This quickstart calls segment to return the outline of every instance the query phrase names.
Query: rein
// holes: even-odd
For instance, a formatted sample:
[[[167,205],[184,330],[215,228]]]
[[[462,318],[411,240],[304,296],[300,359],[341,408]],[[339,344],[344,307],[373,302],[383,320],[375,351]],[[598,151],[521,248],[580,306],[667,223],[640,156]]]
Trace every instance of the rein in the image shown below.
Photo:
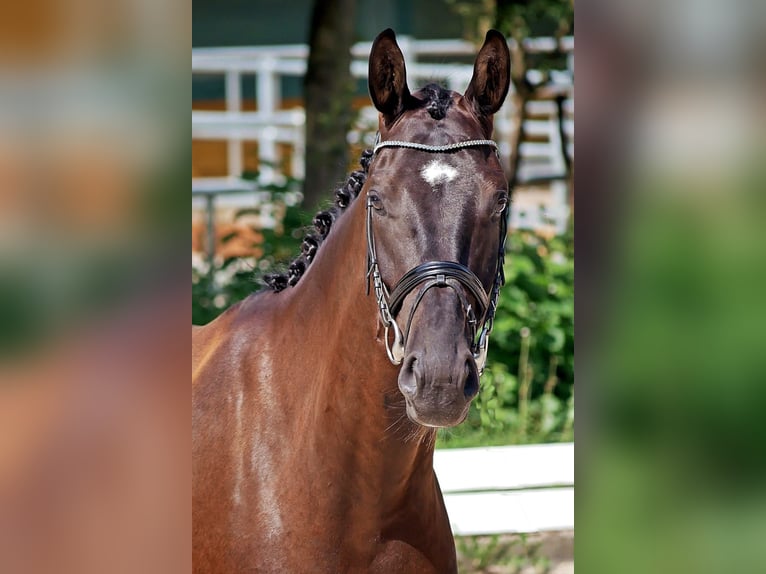
[[[429,261],[416,266],[403,275],[390,293],[382,279],[377,258],[373,228],[373,206],[369,197],[366,204],[367,213],[366,226],[368,252],[366,281],[368,295],[371,278],[384,330],[384,338],[387,355],[392,364],[399,365],[404,357],[404,349],[415,311],[429,289],[447,287],[454,290],[466,314],[466,320],[471,330],[471,349],[480,376],[486,364],[489,336],[492,330],[500,288],[505,281],[503,268],[507,230],[508,209],[501,215],[499,228],[500,238],[494,282],[488,294],[480,280],[468,267],[454,261]],[[497,144],[491,140],[470,140],[439,146],[393,140],[380,142],[378,133],[372,159],[380,148],[391,147],[405,148],[436,153],[443,153],[472,147],[487,146],[494,148],[497,154]],[[406,297],[421,284],[403,333],[395,319]],[[466,289],[478,306],[476,313],[466,295]],[[477,339],[477,315],[481,322],[481,329]],[[389,342],[389,329],[393,330],[393,343]]]

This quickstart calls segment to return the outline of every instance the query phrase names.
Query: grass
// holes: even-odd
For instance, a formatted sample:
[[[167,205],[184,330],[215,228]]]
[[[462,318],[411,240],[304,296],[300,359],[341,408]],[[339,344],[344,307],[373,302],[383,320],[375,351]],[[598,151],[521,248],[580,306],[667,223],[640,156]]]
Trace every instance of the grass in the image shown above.
[[[574,562],[574,544],[573,533],[563,533],[552,532],[546,533],[526,534],[522,533],[484,536],[455,537],[458,560],[458,571],[462,574],[548,574],[560,563]]]

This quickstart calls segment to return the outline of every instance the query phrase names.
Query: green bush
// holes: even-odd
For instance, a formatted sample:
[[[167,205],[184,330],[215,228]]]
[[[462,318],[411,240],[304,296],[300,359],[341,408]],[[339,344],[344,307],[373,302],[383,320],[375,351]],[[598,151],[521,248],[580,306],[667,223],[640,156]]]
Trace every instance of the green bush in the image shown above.
[[[512,232],[508,238],[505,269],[506,284],[501,291],[494,329],[491,336],[488,365],[481,381],[481,391],[473,403],[466,422],[457,427],[440,432],[438,446],[449,447],[565,441],[573,440],[574,393],[573,389],[574,369],[573,239],[571,234],[546,239],[530,232]],[[274,189],[273,198],[277,212],[282,214],[282,223],[274,230],[264,230],[264,255],[258,260],[232,259],[225,261],[211,273],[202,264],[192,268],[193,320],[195,324],[206,324],[229,306],[259,288],[258,276],[288,262],[298,251],[304,228],[311,216],[288,204],[285,193]]]

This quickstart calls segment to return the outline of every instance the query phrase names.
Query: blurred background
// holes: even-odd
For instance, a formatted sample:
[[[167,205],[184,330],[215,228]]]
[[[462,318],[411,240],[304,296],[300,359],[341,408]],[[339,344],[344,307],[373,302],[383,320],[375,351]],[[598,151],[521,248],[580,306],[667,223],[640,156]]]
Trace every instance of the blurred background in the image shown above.
[[[577,124],[578,128],[577,316],[578,352],[577,494],[578,566],[590,573],[761,571],[766,561],[764,546],[758,542],[766,532],[766,434],[760,424],[766,401],[762,285],[766,272],[764,104],[766,5],[762,2],[687,1],[683,2],[579,2],[577,6],[578,38]]]
[[[190,570],[190,499],[188,357],[188,307],[190,300],[182,258],[188,246],[188,111],[188,51],[191,41],[191,9],[183,3],[74,0],[36,0],[4,4],[0,21],[0,571],[5,573],[168,572]]]

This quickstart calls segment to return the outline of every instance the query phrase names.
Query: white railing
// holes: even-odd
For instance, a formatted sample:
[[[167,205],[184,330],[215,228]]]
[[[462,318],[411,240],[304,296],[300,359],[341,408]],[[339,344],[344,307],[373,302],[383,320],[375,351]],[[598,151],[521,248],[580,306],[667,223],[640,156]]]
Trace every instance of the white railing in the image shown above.
[[[243,172],[243,141],[257,141],[261,183],[270,183],[285,178],[275,166],[279,165],[278,144],[286,144],[290,149],[290,168],[293,176],[301,180],[304,174],[305,116],[303,108],[285,110],[282,95],[282,77],[301,77],[305,74],[308,49],[307,45],[279,45],[271,46],[196,48],[192,50],[192,75],[220,75],[224,81],[225,111],[192,110],[192,139],[197,140],[222,140],[227,142],[227,176],[234,186]],[[441,82],[451,89],[462,92],[470,81],[476,49],[474,44],[460,40],[420,40],[400,35],[398,42],[406,58],[409,85],[418,86],[430,82]],[[522,144],[522,159],[520,171],[526,175],[565,173],[556,115],[550,112],[545,120],[529,120],[524,124],[528,134],[547,135],[548,142]],[[564,105],[571,109],[572,105],[574,40],[571,36],[558,40],[551,38],[532,38],[525,42],[528,52],[551,52],[557,49],[568,54],[568,68],[549,73],[550,82],[569,96]],[[505,167],[509,166],[512,123],[512,101],[510,97],[495,118],[495,137],[498,141],[500,156]],[[557,198],[540,214],[531,209],[522,219],[513,215],[512,225],[516,227],[535,227],[540,217],[556,221],[559,228],[566,222],[568,207]],[[354,130],[349,135],[349,142],[371,145],[378,117],[371,106],[362,110]],[[357,78],[367,78],[370,42],[360,42],[352,47],[351,74]],[[254,74],[257,111],[242,111],[242,77]],[[570,143],[573,139],[573,126],[570,120],[565,127]],[[424,63],[423,58],[452,60],[448,63]],[[529,70],[529,77],[534,82],[539,71]],[[554,102],[531,102],[532,105],[545,106]],[[554,190],[555,197],[566,193]]]
[[[442,490],[454,535],[476,535],[554,531],[569,531],[574,529],[574,443],[558,443],[552,444],[436,450],[434,457],[434,467]]]

